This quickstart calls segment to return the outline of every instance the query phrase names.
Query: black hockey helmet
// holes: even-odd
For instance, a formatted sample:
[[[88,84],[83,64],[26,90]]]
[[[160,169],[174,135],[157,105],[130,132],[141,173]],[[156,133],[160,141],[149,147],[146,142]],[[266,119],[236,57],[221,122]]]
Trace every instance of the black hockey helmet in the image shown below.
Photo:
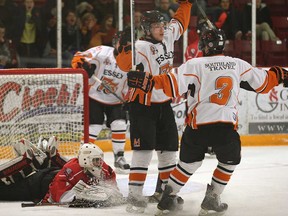
[[[206,29],[201,33],[199,42],[198,47],[203,53],[204,56],[216,55],[217,54],[222,54],[225,44],[226,37],[224,31],[220,29]]]
[[[152,11],[147,11],[143,13],[143,15],[141,19],[141,26],[144,31],[145,34],[147,34],[147,32],[150,32],[151,24],[156,23],[166,22],[164,17],[159,11],[155,10],[150,10]]]

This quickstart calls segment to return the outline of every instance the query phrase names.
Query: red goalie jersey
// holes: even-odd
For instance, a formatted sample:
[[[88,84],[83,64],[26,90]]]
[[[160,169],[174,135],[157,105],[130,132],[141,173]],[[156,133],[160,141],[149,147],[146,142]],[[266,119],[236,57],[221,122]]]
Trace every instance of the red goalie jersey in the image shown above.
[[[111,181],[111,183],[116,185],[116,175],[111,167],[104,162],[103,162],[102,166],[101,179],[95,179],[91,178],[91,176],[84,172],[84,168],[80,167],[77,157],[67,162],[63,167],[57,174],[50,185],[49,190],[43,201],[44,202],[71,202],[73,199],[74,193],[71,193],[71,196],[68,194],[77,183],[81,180],[88,184],[93,184],[98,181]]]

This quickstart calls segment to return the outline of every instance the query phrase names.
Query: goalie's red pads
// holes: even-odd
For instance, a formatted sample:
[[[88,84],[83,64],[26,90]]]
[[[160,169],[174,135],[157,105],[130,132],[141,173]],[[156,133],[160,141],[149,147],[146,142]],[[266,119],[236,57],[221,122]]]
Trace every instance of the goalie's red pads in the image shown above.
[[[35,168],[32,162],[34,157],[33,151],[32,150],[29,145],[24,139],[13,145],[16,154],[17,154],[18,157],[1,165],[0,166],[0,178],[5,184],[9,185],[9,184],[17,182],[19,180],[21,180],[31,173],[35,170]]]
[[[132,88],[138,88],[142,90],[146,93],[151,92],[154,85],[153,76],[148,72],[135,71],[131,71],[127,73],[128,82],[128,86]]]

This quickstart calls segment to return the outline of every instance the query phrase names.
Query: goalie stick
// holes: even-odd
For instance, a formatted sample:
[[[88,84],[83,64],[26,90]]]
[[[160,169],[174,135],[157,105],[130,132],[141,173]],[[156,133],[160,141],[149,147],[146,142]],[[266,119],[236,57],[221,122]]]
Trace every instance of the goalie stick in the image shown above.
[[[77,200],[73,202],[65,202],[59,203],[61,202],[42,203],[41,202],[35,203],[21,203],[21,207],[23,208],[30,207],[37,207],[54,206],[65,207],[69,207],[74,208],[72,207],[85,208],[92,208],[90,207],[96,208],[109,207],[108,202],[104,201],[92,202],[88,202],[85,200],[81,200],[77,201]],[[123,198],[119,204],[119,205],[127,203],[126,198]],[[113,206],[112,204],[111,206]]]

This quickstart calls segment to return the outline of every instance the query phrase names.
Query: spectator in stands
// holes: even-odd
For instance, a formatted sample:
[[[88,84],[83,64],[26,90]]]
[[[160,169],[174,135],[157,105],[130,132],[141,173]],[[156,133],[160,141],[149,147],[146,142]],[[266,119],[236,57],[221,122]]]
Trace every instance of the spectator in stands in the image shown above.
[[[93,13],[87,12],[81,18],[81,30],[80,28],[81,36],[81,45],[82,49],[80,50],[84,50],[88,49],[91,38],[97,33],[99,29],[99,25],[97,24],[97,20]]]
[[[44,59],[44,65],[41,66],[46,67],[56,67],[57,61],[56,63],[57,55],[57,19],[55,15],[52,15],[50,12],[50,15],[47,15],[47,19],[45,31],[45,47],[43,51],[42,56]]]
[[[62,29],[62,46],[63,58],[69,60],[68,63],[69,67],[72,59],[76,51],[80,50],[81,39],[80,28],[80,24],[76,15],[75,11],[71,10],[68,10],[65,15],[64,17],[64,21]]]
[[[91,5],[92,5],[94,9],[93,8],[93,13],[95,14],[98,21],[98,23],[102,23],[103,19],[105,18],[107,14],[114,14],[114,1],[112,0],[93,0],[92,2],[91,0]]]
[[[160,6],[156,7],[156,11],[157,9],[164,17],[167,22],[169,22],[174,15],[178,7],[178,4],[176,7],[176,4],[172,4],[170,0],[161,0],[159,1],[159,5]]]
[[[280,39],[277,37],[272,29],[272,22],[269,10],[266,4],[261,2],[263,1],[261,0],[256,0],[256,35],[257,39],[266,40],[270,40],[275,41]],[[247,3],[244,8],[243,13],[243,21],[242,19],[243,25],[243,31],[247,40],[251,39],[251,23],[252,17],[251,15],[252,5],[251,3]]]
[[[76,6],[76,12],[79,17],[83,16],[85,13],[89,12],[93,13],[93,9],[94,9],[92,5],[85,1],[80,3]]]
[[[11,39],[7,39],[5,36],[6,29],[3,23],[0,22],[0,68],[13,68],[18,67],[18,63],[16,50],[14,45]]]
[[[219,7],[217,7],[214,11],[212,15],[212,21],[215,25],[217,28],[222,29],[225,33],[228,40],[235,40],[233,39],[240,40],[242,37],[242,32],[240,29],[239,16],[238,12],[231,2],[230,1],[232,0],[219,0]]]
[[[113,21],[114,19],[112,14],[107,14],[104,19],[103,19],[101,24],[97,33],[92,36],[88,46],[88,48],[90,48],[101,45],[112,46],[112,40],[114,35],[116,34],[117,30],[113,25]]]
[[[141,26],[141,21],[142,13],[139,11],[135,11],[134,14],[134,20],[136,32],[137,38],[138,39],[144,36],[144,32]]]
[[[18,45],[17,50],[21,58],[22,57],[39,57],[42,52],[44,48],[43,41],[43,27],[41,15],[40,10],[37,8],[35,6],[34,0],[24,0],[24,6],[19,10],[18,14],[16,27],[14,28],[17,39],[17,43]]]

